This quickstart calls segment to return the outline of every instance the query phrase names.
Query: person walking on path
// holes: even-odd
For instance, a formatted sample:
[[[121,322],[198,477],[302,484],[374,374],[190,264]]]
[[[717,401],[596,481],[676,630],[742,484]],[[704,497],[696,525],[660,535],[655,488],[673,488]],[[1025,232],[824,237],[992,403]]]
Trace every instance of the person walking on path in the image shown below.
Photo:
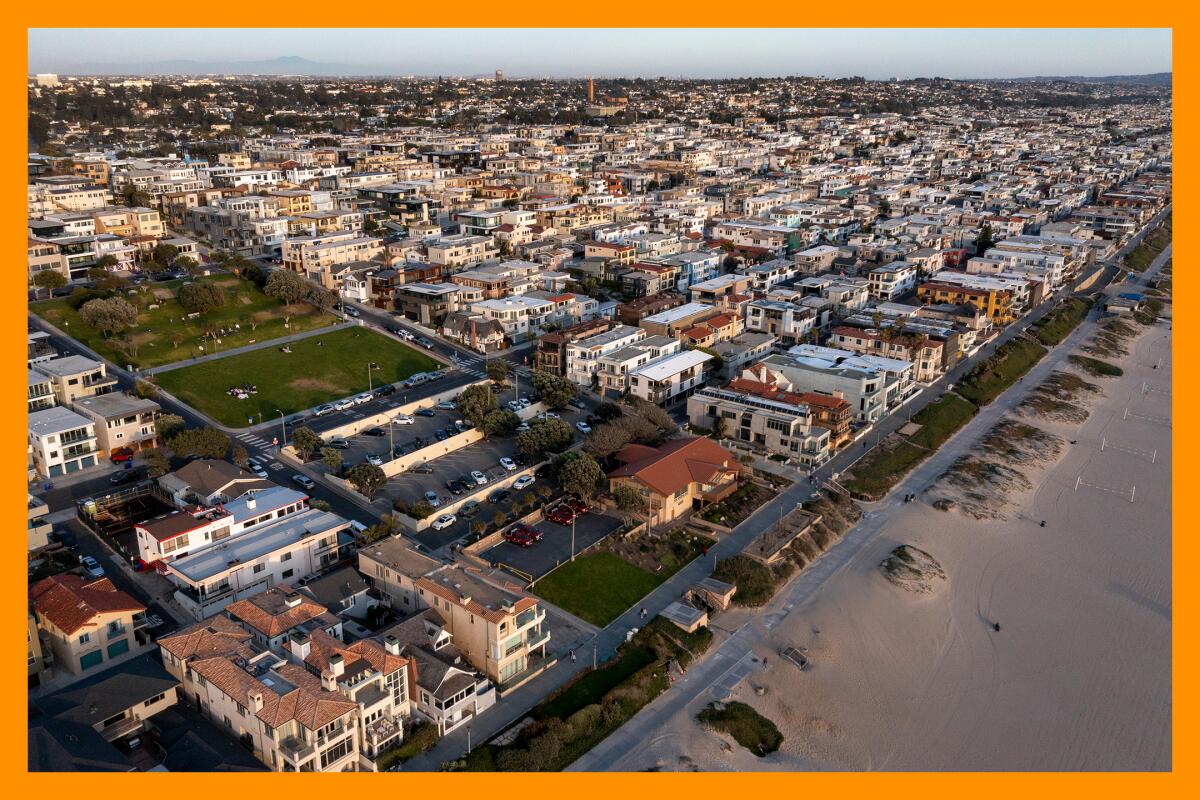
[[[640,611],[640,617],[641,619],[645,619],[647,617],[648,613],[647,609],[643,606]]]
[[[573,649],[569,650],[569,656],[570,660],[572,663],[576,663],[576,656],[575,652]]]

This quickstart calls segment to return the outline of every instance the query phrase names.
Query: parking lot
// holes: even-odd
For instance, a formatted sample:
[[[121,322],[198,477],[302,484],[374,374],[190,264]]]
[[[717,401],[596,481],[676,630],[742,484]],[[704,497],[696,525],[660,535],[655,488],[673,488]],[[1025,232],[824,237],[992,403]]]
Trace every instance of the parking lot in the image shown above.
[[[479,555],[490,563],[512,567],[535,578],[539,578],[570,558],[572,550],[572,525],[559,525],[546,519],[533,526],[542,532],[544,538],[528,547],[522,547],[504,540]],[[574,525],[574,550],[576,554],[609,535],[623,524],[620,519],[604,514],[590,512],[576,518]]]

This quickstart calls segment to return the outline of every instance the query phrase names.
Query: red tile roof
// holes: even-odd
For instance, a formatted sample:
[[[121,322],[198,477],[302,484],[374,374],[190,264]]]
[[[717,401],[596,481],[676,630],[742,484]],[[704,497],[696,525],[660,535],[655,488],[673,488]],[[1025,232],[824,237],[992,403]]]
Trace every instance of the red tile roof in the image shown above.
[[[126,593],[117,589],[108,578],[89,581],[75,575],[64,574],[47,577],[30,588],[30,596],[38,613],[67,635],[72,634],[87,625],[98,615],[122,612],[139,613],[145,610],[145,606]]]
[[[662,495],[672,495],[694,483],[709,483],[718,475],[730,472],[737,473],[741,471],[741,466],[728,451],[706,438],[694,437],[673,440],[656,449],[640,445],[628,445],[614,456],[625,465],[609,473],[610,478],[630,477],[637,480]]]

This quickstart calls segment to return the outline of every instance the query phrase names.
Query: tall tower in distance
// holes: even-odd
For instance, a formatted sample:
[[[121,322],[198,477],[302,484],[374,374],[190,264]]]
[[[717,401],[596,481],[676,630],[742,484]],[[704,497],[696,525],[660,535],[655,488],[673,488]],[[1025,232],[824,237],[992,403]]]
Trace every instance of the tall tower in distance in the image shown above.
[[[503,70],[497,69],[494,74],[494,80],[498,82],[504,80],[504,74]]]
[[[594,104],[594,81],[590,76],[588,79],[588,104]]]

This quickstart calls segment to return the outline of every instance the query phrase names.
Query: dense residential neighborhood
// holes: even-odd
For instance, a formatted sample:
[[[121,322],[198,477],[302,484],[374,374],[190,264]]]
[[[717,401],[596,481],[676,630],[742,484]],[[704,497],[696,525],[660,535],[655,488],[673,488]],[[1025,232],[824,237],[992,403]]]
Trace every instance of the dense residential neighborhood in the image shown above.
[[[1113,83],[792,78],[509,80],[489,78],[117,77],[39,74],[29,79],[28,272],[29,685],[31,770],[261,770],[296,772],[566,769],[679,682],[715,639],[709,621],[738,604],[758,607],[848,532],[916,466],[1083,323],[1118,317],[1156,326],[1168,312],[1173,150],[1171,87]]]

